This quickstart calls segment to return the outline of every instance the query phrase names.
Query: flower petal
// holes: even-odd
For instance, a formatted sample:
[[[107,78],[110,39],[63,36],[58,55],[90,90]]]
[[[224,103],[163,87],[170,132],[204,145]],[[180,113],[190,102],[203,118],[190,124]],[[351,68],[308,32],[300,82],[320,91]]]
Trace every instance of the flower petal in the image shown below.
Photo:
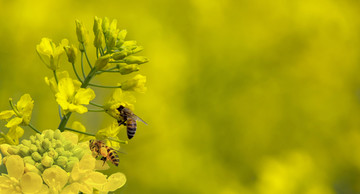
[[[75,182],[76,183],[72,183],[72,184],[66,186],[61,192],[61,194],[78,194],[80,190],[80,184]]]
[[[95,165],[95,170],[106,170],[110,168],[110,167],[106,161],[105,163],[101,160],[96,160]]]
[[[43,185],[43,182],[41,176],[33,172],[28,172],[23,175],[20,180],[20,185],[24,193],[34,193],[41,190]]]
[[[73,82],[71,78],[64,78],[60,80],[59,79],[58,87],[59,93],[56,95],[61,94],[64,99],[68,99],[73,97],[75,90],[75,88]]]
[[[13,116],[15,113],[13,110],[7,110],[0,112],[0,119],[2,120],[6,120]]]
[[[95,166],[95,160],[96,162],[95,158],[90,155],[86,154],[88,155],[84,155],[82,159],[80,160],[79,164],[80,164],[79,168],[83,170],[94,170]]]
[[[16,155],[10,155],[7,159],[5,164],[8,172],[8,175],[17,179],[20,179],[24,172],[24,164],[23,160],[20,156]]]
[[[126,182],[126,177],[123,173],[117,172],[119,173],[115,173],[110,176],[107,181],[109,181],[104,185],[103,190],[104,191],[108,192],[109,191],[114,191],[122,187]]]
[[[43,178],[45,183],[49,186],[51,190],[55,189],[57,191],[61,191],[61,190],[65,185],[67,182],[69,177],[68,176],[67,172],[55,165],[45,170],[42,175]]]
[[[12,119],[5,125],[5,126],[9,128],[12,128],[17,126],[23,122],[23,118],[16,117]]]
[[[66,138],[65,139],[69,140],[71,143],[76,144],[78,143],[78,138],[77,134],[73,133],[74,132],[64,131],[66,132],[62,132],[62,136]]]
[[[91,186],[99,190],[103,187],[103,185],[107,183],[106,176],[103,174],[99,172],[93,172],[89,173],[85,182],[86,184]]]
[[[81,88],[77,91],[77,92],[75,96],[75,104],[89,104],[89,102],[95,98],[95,94],[93,90],[90,88],[85,88],[87,89]]]
[[[7,134],[8,137],[16,143],[14,144],[19,144],[19,138],[23,136],[24,132],[24,129],[18,126],[13,126],[15,127],[10,128]]]

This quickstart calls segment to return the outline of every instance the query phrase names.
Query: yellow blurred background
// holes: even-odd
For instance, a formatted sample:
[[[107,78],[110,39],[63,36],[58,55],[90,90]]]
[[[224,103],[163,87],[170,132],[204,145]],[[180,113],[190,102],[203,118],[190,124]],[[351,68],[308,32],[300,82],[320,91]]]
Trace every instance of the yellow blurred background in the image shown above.
[[[0,110],[9,109],[8,97],[18,100],[23,93],[29,93],[35,101],[32,123],[39,129],[53,129],[58,126],[59,120],[56,103],[50,90],[44,81],[44,77],[53,75],[40,60],[35,51],[35,47],[44,36],[58,42],[64,37],[76,45],[75,18],[83,21],[91,33],[94,16],[117,19],[120,29],[128,29],[128,39],[136,40],[146,48],[141,54],[149,58],[150,62],[143,65],[140,73],[147,76],[148,93],[136,94],[137,100],[135,113],[145,120],[149,125],[139,124],[136,136],[121,149],[127,154],[120,154],[120,166],[110,170],[124,172],[127,177],[127,185],[116,193],[210,193],[231,194],[235,193],[256,194],[309,194],[360,193],[360,187],[360,24],[360,2],[348,0],[291,1],[279,0],[268,1],[214,0],[170,1],[160,0],[144,1],[50,1],[0,0]],[[75,115],[68,124],[76,120],[82,121],[89,131],[95,131],[108,125],[112,120],[108,115],[97,113],[88,113],[84,115]],[[93,83],[108,85],[125,80],[121,75],[100,75]],[[94,101],[101,104],[110,96],[111,90],[95,89],[97,96]],[[62,69],[71,70],[70,64],[63,60]],[[88,52],[94,61],[94,48],[89,48]],[[122,139],[126,139],[125,131],[121,132]],[[31,129],[26,127],[27,135],[32,133]],[[3,124],[0,130],[6,130]]]

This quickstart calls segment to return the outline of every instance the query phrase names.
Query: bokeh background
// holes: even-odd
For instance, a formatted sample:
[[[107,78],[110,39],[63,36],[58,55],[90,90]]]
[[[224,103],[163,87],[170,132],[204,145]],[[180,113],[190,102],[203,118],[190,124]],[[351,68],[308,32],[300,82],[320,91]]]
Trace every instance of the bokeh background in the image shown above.
[[[118,193],[210,193],[231,194],[235,193],[256,194],[340,194],[360,193],[360,22],[360,5],[359,1],[311,0],[292,1],[278,0],[269,1],[259,0],[187,0],[167,1],[163,0],[117,1],[50,1],[0,0],[0,110],[9,109],[8,98],[18,99],[24,93],[29,93],[35,101],[32,123],[40,129],[57,128],[59,121],[57,106],[50,90],[44,82],[44,76],[52,76],[51,72],[40,61],[34,49],[43,36],[58,42],[64,37],[76,45],[75,18],[83,21],[91,33],[94,16],[117,19],[120,29],[128,29],[128,39],[136,40],[146,48],[141,54],[149,57],[150,62],[143,65],[140,73],[147,76],[148,93],[136,94],[137,100],[135,113],[148,122],[148,126],[139,124],[136,136],[122,150],[120,166],[110,171],[123,171],[127,176],[128,182]],[[113,122],[108,115],[96,113],[89,113],[85,115],[75,115],[70,122],[77,120],[82,121],[89,131],[95,131]],[[125,80],[119,75],[100,76],[94,82],[100,84],[111,84]],[[101,103],[109,97],[111,90],[96,89],[97,96],[94,102]],[[62,64],[63,69],[71,70],[65,59]],[[94,60],[94,50],[89,48],[89,53]],[[120,136],[125,140],[125,130]],[[33,132],[27,127],[28,135]],[[7,130],[2,124],[0,130]]]

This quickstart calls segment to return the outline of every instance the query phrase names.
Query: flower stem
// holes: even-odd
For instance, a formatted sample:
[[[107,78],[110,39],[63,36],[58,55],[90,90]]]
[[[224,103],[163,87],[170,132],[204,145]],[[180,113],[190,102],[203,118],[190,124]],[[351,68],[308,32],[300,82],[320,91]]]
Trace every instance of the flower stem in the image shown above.
[[[61,107],[62,106],[58,105],[58,109],[60,120],[63,118],[62,115],[61,111]]]
[[[83,61],[83,57],[84,53],[82,51],[81,53],[81,66],[82,72],[84,79],[86,77],[84,69]]]
[[[53,70],[54,77],[56,81],[57,84],[58,82],[58,78],[57,77],[56,70]]]
[[[84,51],[88,64],[91,70],[93,68],[88,57],[86,49],[84,43],[82,43],[82,45],[84,49]]]
[[[78,74],[77,69],[76,71],[75,65],[76,64],[72,63],[72,66],[76,76],[81,83],[84,82],[82,80]]]
[[[70,112],[68,113],[62,118],[60,123],[58,127],[58,129],[62,132],[63,132],[66,125],[72,113],[73,112]]]
[[[10,98],[9,101],[11,107],[15,113],[17,117],[22,117],[22,115],[20,114],[15,106],[12,101],[12,98]]]
[[[106,110],[102,109],[94,110],[95,109],[88,109],[88,112],[104,112]]]
[[[90,136],[97,136],[95,134],[91,134],[86,132],[80,131],[70,128],[64,128],[64,130],[66,130],[78,133]]]
[[[90,104],[97,107],[102,108],[103,108],[103,106],[92,102],[88,103]]]
[[[88,84],[88,85],[101,88],[121,88],[121,86],[106,86],[94,84]]]
[[[37,129],[33,126],[33,125],[29,123],[28,126],[34,130],[35,132],[40,133],[42,133]]]

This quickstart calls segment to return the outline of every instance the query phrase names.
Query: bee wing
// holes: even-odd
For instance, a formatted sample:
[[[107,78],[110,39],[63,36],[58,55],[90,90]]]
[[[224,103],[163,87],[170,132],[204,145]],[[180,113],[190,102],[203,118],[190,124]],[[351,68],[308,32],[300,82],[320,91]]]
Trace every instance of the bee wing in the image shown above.
[[[133,117],[133,118],[142,122],[147,125],[147,123],[139,117],[138,116],[134,114]]]

